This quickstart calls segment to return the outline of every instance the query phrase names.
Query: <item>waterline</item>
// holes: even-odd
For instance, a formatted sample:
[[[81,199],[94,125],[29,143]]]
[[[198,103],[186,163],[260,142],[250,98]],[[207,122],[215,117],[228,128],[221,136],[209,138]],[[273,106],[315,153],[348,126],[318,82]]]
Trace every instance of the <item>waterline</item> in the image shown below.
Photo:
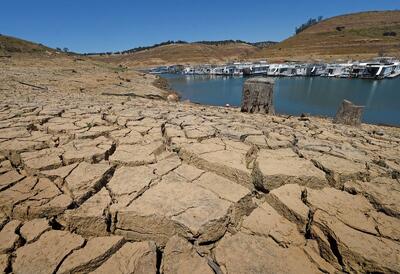
[[[343,99],[347,99],[358,105],[364,105],[365,109],[363,117],[363,122],[376,124],[381,124],[400,125],[400,78],[380,80],[347,79],[316,77],[312,78],[304,77],[293,77],[289,78],[277,78],[274,90],[274,103],[276,112],[281,114],[298,115],[305,113],[312,115],[325,116],[333,117],[339,105]],[[228,104],[232,106],[240,106],[243,83],[247,78],[235,77],[217,77],[198,75],[162,75],[167,78],[172,88],[180,93],[183,100],[189,100],[193,102],[208,105],[224,106]]]

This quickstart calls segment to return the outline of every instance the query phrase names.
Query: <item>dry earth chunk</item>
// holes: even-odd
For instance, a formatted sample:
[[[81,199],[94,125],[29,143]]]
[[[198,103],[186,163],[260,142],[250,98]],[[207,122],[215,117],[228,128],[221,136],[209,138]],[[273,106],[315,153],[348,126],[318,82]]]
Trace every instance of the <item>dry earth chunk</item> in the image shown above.
[[[81,236],[64,231],[54,231],[45,232],[37,241],[19,248],[15,253],[16,257],[13,263],[13,270],[15,274],[35,273],[37,274],[44,273],[42,274],[53,273],[57,267],[68,254],[82,246],[84,244],[84,240]]]
[[[21,226],[21,222],[16,220],[13,220],[6,224],[0,232],[0,254],[2,254],[10,252],[14,250],[18,245],[19,240],[20,238],[18,234],[16,233],[20,226]]]
[[[26,221],[22,227],[21,227],[20,232],[21,236],[26,240],[27,244],[36,240],[45,232],[51,229],[49,225],[48,220],[44,219],[34,219],[27,222]]]
[[[280,215],[267,203],[265,202],[257,208],[247,217],[243,221],[242,228],[247,229],[249,232],[259,236],[270,237],[276,241],[280,245],[284,247],[291,245],[295,245],[299,246],[305,244],[304,236],[299,233],[296,225]]]
[[[160,142],[156,142],[145,145],[140,144],[132,145],[119,145],[114,153],[110,158],[110,161],[117,164],[122,164],[130,166],[135,166],[149,164],[154,163],[156,160],[155,155],[163,148],[163,144]]]
[[[84,201],[91,196],[105,184],[107,177],[111,173],[112,167],[108,164],[91,164],[84,162],[79,164],[65,180],[66,184],[65,185],[66,190],[69,192],[76,203],[80,204]]]
[[[162,182],[148,190],[141,196],[130,204],[127,208],[121,209],[118,213],[117,228],[116,232],[134,240],[154,240],[161,244],[165,244],[168,239],[176,234],[189,238],[196,237],[198,241],[208,241],[217,239],[222,236],[226,229],[225,225],[228,220],[227,215],[231,203],[225,200],[218,198],[214,193],[195,184],[180,182]]]
[[[61,274],[72,273],[86,273],[90,272],[94,270],[99,266],[108,258],[118,250],[124,243],[123,237],[117,236],[111,236],[109,237],[98,237],[90,239],[82,249],[76,250],[65,259],[60,267],[57,272]]]
[[[18,171],[13,170],[1,175],[0,176],[0,191],[4,189],[13,185],[24,178],[25,177],[17,172]]]
[[[318,187],[320,188],[326,185],[325,174],[322,170],[318,169],[311,161],[301,158],[289,148],[285,149],[267,150],[259,150],[257,160],[258,166],[265,179],[264,180],[266,185],[264,187],[269,190],[271,190],[284,184],[296,183],[302,185],[306,185],[312,187]]]
[[[81,235],[88,236],[104,236],[109,234],[109,221],[110,215],[108,212],[108,208],[111,202],[111,198],[108,192],[104,187],[99,192],[92,196],[79,207],[71,210],[67,210],[64,215],[60,219],[70,231],[75,231]]]
[[[278,245],[275,241],[270,238],[249,235],[239,232],[232,236],[226,235],[219,243],[215,251],[215,257],[223,272],[231,274],[238,273],[322,273],[308,258],[308,257],[300,247],[294,247],[284,248]]]
[[[156,247],[153,242],[137,242],[133,243],[127,243],[98,268],[91,273],[98,274],[107,274],[111,273],[116,274],[128,274],[132,273],[139,274],[156,274],[157,270]]]
[[[174,236],[168,241],[164,250],[163,256],[162,269],[162,273],[169,274],[189,273],[198,274],[214,274],[213,270],[209,266],[206,259],[200,256],[188,241],[178,236]]]

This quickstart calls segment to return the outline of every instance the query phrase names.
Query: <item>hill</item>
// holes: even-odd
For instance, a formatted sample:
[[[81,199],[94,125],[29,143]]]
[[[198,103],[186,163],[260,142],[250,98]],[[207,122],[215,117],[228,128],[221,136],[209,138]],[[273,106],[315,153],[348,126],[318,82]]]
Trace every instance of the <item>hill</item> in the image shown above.
[[[32,54],[36,55],[45,54],[51,54],[57,52],[56,50],[45,46],[44,45],[28,41],[13,37],[10,36],[0,35],[0,55],[20,54],[21,53]]]
[[[342,58],[347,59],[351,58],[358,59],[363,59],[373,57],[379,55],[387,55],[400,57],[400,11],[372,11],[345,15],[334,17],[324,20],[285,40],[277,44],[270,47],[261,49],[254,54],[251,58],[286,59],[296,59],[300,60],[317,59],[329,60]]]
[[[173,64],[183,64],[188,63],[192,64],[201,63],[219,63],[234,60],[239,60],[247,59],[256,53],[259,49],[258,47],[245,43],[208,44],[200,43],[180,43],[176,44],[172,44],[164,45],[145,50],[142,50],[134,53],[91,57],[102,61],[123,63],[124,65],[131,66],[142,67],[162,65]]]

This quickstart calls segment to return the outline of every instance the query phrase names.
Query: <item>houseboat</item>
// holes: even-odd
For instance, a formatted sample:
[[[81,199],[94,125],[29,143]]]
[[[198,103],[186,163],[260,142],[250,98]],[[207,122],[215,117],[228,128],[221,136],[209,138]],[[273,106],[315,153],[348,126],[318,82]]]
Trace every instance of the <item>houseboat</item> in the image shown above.
[[[283,76],[288,77],[296,76],[296,65],[288,64],[289,65],[284,64],[279,67],[279,71],[277,75],[279,76]]]
[[[259,76],[264,75],[266,76],[268,71],[269,65],[265,63],[257,63],[243,69],[243,75],[246,76]]]

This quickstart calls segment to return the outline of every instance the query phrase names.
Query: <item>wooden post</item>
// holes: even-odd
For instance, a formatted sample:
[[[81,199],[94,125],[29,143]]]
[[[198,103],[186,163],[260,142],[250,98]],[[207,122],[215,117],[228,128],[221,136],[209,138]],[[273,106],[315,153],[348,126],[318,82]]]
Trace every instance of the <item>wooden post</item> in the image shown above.
[[[256,78],[252,78],[246,81],[243,86],[242,95],[241,110],[242,112],[257,113],[274,114],[273,99],[273,94],[274,80],[267,78],[258,77]]]
[[[355,105],[351,102],[347,100],[344,100],[340,106],[334,119],[334,123],[338,123],[347,125],[356,126],[360,126],[361,124],[361,120],[364,107]]]

